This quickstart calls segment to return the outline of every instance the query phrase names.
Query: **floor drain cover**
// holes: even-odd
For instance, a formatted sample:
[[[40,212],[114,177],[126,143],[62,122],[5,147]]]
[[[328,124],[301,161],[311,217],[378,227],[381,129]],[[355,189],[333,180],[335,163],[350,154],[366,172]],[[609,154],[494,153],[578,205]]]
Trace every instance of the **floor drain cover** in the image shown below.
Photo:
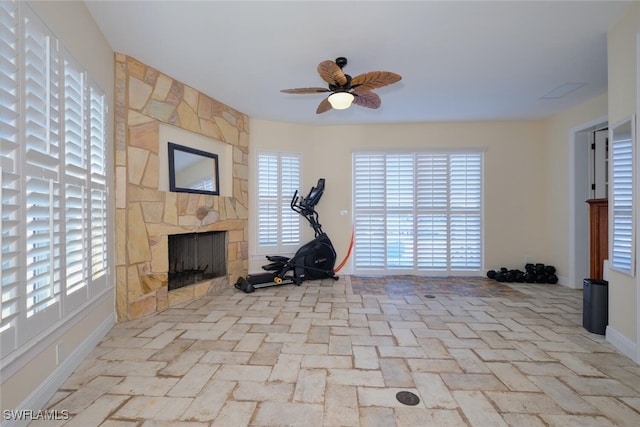
[[[425,295],[425,299],[426,298],[432,299],[435,298],[435,295],[431,295],[429,295],[431,294]]]
[[[415,394],[411,392],[405,391],[401,391],[396,394],[396,396],[397,400],[401,403],[407,405],[413,406],[418,404],[420,401],[419,397]]]

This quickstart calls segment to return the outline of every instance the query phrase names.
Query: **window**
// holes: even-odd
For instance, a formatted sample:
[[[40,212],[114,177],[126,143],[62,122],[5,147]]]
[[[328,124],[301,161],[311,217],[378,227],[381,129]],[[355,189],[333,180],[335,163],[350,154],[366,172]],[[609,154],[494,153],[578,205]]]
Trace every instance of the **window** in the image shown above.
[[[479,272],[482,266],[482,154],[477,152],[465,153],[454,152],[450,153],[398,153],[358,152],[353,154],[354,189],[355,242],[354,251],[356,273],[432,273]]]
[[[1,229],[2,301],[0,335],[3,358],[64,322],[65,317],[82,307],[107,286],[107,221],[106,106],[104,93],[99,89],[26,3],[3,1],[0,5],[0,119],[2,143],[0,154]]]
[[[257,152],[258,172],[257,197],[257,254],[282,254],[295,252],[301,241],[301,226],[299,215],[291,209],[291,200],[294,194],[300,187],[301,166],[302,158],[299,153],[261,151]]]
[[[630,275],[634,275],[634,209],[633,196],[634,190],[633,186],[634,178],[634,152],[633,148],[634,120],[628,119],[612,127],[611,180],[610,178],[612,192],[611,197],[612,206],[610,211],[612,215],[611,267]]]

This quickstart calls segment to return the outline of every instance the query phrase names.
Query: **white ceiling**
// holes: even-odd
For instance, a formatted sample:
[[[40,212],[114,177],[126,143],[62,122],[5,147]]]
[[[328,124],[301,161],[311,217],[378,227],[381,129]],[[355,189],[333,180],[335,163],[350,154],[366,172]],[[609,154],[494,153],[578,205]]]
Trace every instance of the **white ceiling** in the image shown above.
[[[254,118],[315,125],[542,118],[601,94],[607,90],[606,32],[623,14],[630,2],[608,1],[328,1],[89,1],[86,4],[114,51],[128,55]],[[316,115],[315,110],[325,94],[297,95],[280,93],[280,89],[326,85],[315,72],[318,62],[344,55],[350,61],[343,71],[353,76],[373,70],[393,71],[403,77],[399,83],[375,90],[382,97],[382,106],[377,110],[358,107]],[[563,85],[576,83],[583,86],[560,98],[544,99],[545,95]]]

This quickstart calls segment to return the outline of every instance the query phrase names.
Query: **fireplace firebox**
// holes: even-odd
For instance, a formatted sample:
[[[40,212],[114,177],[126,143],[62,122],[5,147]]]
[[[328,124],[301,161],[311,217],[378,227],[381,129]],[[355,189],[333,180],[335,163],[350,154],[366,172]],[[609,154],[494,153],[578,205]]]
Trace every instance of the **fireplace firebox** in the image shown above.
[[[172,290],[214,278],[226,276],[226,252],[227,244],[225,231],[215,231],[211,232],[168,235],[168,254],[169,258],[168,289]]]

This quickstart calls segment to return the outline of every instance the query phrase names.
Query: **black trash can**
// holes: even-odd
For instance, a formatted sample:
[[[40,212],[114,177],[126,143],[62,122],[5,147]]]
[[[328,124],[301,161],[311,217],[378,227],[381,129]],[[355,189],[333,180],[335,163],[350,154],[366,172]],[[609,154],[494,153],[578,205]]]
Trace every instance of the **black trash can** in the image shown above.
[[[583,284],[583,327],[589,332],[597,334],[604,335],[608,321],[608,282],[603,280],[593,279],[584,279]]]

